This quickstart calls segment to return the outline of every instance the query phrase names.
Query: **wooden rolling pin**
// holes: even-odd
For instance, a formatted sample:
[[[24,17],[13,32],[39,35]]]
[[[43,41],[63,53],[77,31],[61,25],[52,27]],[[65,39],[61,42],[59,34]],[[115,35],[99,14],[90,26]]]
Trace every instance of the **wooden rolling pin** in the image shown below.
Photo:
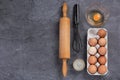
[[[62,9],[63,17],[60,18],[59,31],[59,58],[62,59],[63,63],[62,64],[62,71],[64,78],[67,74],[67,60],[70,59],[70,20],[67,16],[67,5],[64,1]]]

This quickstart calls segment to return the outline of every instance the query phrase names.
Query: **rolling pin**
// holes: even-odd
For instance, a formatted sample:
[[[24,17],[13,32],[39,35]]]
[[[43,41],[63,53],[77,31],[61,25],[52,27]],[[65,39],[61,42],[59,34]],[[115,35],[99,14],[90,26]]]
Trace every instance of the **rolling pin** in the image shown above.
[[[64,1],[63,5],[62,10],[63,17],[60,18],[59,31],[59,58],[62,59],[62,71],[64,78],[67,74],[67,60],[70,59],[70,20],[67,16],[67,5]]]

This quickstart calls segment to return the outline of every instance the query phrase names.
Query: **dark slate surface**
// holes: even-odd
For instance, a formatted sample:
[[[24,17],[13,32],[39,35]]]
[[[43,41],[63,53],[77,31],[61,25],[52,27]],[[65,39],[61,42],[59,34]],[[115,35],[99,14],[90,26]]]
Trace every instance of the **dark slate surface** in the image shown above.
[[[80,30],[82,38],[82,43],[84,43],[83,47],[83,51],[80,51],[82,52],[78,54],[74,53],[71,49],[71,58],[68,63],[69,65],[68,71],[68,75],[66,78],[62,78],[61,71],[61,60],[58,59],[58,23],[60,16],[60,8],[63,2],[63,0],[0,0],[0,80],[120,80],[120,55],[119,51],[120,45],[119,40],[120,42],[120,24],[119,26],[120,20],[120,0],[66,0],[68,4],[69,8],[69,16],[72,20],[72,11],[73,5],[78,2],[81,6],[81,19],[84,26],[80,27]],[[77,58],[81,58],[85,59],[86,53],[86,33],[88,28],[90,28],[85,19],[85,11],[90,4],[99,1],[108,8],[110,12],[110,16],[109,20],[104,27],[108,30],[109,36],[109,73],[105,76],[91,76],[87,74],[86,69],[84,71],[80,72],[75,72],[72,67],[72,62]],[[71,29],[71,34],[72,32],[72,27]],[[71,39],[72,41],[72,36]]]

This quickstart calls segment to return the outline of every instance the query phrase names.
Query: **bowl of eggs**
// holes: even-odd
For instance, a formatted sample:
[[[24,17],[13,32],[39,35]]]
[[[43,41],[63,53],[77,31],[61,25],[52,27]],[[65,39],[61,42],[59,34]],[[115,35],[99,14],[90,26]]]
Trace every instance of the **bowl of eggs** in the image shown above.
[[[108,34],[106,29],[104,28],[90,28],[89,30],[88,28],[87,37],[87,70],[88,74],[93,75],[103,75],[107,74],[108,70]]]

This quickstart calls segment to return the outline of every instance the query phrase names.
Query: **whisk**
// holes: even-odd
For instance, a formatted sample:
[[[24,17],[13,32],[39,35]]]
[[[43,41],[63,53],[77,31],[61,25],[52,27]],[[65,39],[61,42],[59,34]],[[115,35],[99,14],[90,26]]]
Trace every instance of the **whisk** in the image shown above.
[[[80,24],[80,8],[78,4],[75,4],[73,8],[73,40],[72,47],[74,51],[78,53],[79,51],[80,53],[80,49],[82,45],[81,38],[79,32],[79,28],[78,28]]]

